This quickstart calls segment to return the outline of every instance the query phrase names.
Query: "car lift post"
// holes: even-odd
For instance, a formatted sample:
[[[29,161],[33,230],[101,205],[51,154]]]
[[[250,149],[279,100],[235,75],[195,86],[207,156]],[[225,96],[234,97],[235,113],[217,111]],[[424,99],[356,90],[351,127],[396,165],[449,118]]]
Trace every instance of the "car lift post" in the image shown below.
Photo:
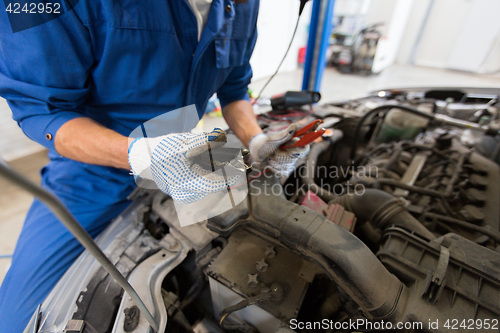
[[[306,57],[304,67],[302,90],[320,91],[322,75],[326,66],[326,52],[328,47],[331,34],[333,12],[335,0],[313,0],[313,4],[311,18],[309,35],[306,53]]]

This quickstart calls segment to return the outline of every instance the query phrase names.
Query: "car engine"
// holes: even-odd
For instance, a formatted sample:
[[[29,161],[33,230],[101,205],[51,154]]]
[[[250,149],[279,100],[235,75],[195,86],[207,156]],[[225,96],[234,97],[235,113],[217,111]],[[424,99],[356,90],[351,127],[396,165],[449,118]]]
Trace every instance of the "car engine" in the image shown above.
[[[498,129],[498,90],[428,89],[380,90],[360,98],[330,104],[299,106],[262,113],[258,118],[264,131],[280,130],[293,121],[303,125],[320,118],[326,133],[311,145],[310,153],[297,164],[295,172],[285,180],[256,167],[248,173],[248,197],[231,210],[200,223],[181,227],[172,200],[159,191],[138,189],[130,196],[134,202],[113,224],[100,241],[116,265],[129,280],[167,332],[353,332],[395,329],[404,332],[448,332],[451,328],[464,332],[498,332],[500,315],[500,185]],[[78,296],[68,316],[58,317],[56,304],[67,291],[55,289],[42,308],[48,313],[42,321],[42,332],[58,332],[54,327],[79,328],[81,332],[148,332],[149,325],[130,300],[104,270],[96,268],[89,279],[81,281]],[[79,274],[75,266],[61,281],[62,285]],[[80,258],[79,267],[90,258]]]

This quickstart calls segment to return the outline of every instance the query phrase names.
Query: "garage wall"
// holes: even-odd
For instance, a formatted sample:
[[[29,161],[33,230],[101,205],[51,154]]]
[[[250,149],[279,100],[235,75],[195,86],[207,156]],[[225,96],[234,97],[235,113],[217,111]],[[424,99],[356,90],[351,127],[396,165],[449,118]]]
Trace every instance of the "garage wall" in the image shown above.
[[[500,70],[500,62],[498,58],[500,44],[500,21],[497,16],[500,11],[500,1],[496,0],[419,0],[414,2],[410,17],[407,24],[401,46],[398,51],[397,62],[403,64],[411,63],[412,52],[415,51],[414,58],[414,65],[452,69],[475,72],[484,72]],[[432,6],[426,23],[425,17],[430,4]],[[417,38],[421,30],[421,38],[419,44]]]
[[[383,36],[387,35],[390,25],[391,20],[395,10],[398,0],[372,0],[365,18],[365,27],[377,23],[385,23],[378,28],[381,32]]]
[[[273,74],[282,58],[288,46],[297,20],[299,5],[299,1],[281,0],[262,0],[260,3],[260,8],[257,26],[259,34],[253,55],[250,62],[253,70],[253,79],[255,80],[267,77]],[[300,21],[298,30],[293,44],[285,61],[280,70],[280,72],[290,71],[296,69],[299,49],[307,44],[308,30],[312,6],[311,0],[306,5]]]
[[[484,61],[482,65],[481,64],[477,70],[477,72],[482,73],[499,73],[500,71],[500,32],[496,37],[496,39],[492,46],[491,51]]]
[[[377,3],[382,3],[386,6],[391,5],[391,10],[387,10],[388,13],[391,13],[390,17],[384,17],[385,29],[381,39],[379,41],[372,68],[373,72],[377,73],[386,68],[394,63],[404,34],[404,30],[407,24],[408,18],[410,17],[413,0],[397,0],[394,4],[392,0],[376,0],[371,2],[371,8],[377,5]],[[370,14],[367,17],[367,26],[371,23]],[[376,21],[372,23],[377,23]]]
[[[403,64],[407,64],[410,62],[412,53],[414,50],[415,43],[417,42],[419,34],[425,23],[425,18],[432,0],[418,0],[413,2],[411,10],[411,15],[409,15],[406,26],[396,58],[396,63]]]
[[[374,70],[379,71],[393,63],[408,64],[413,60],[413,64],[423,66],[454,69],[476,72],[494,72],[500,70],[500,21],[497,17],[500,10],[500,0],[372,0],[367,14],[364,20],[367,25],[379,22],[386,22],[380,29],[383,34],[374,65]],[[265,78],[273,74],[286,50],[292,34],[298,12],[298,1],[282,0],[262,0],[259,16],[258,27],[260,33],[251,62],[254,72],[254,80]],[[295,41],[280,72],[290,71],[297,68],[298,49],[307,44],[308,29],[312,4],[311,0],[303,13]]]
[[[457,37],[460,32],[473,3],[471,0],[436,0],[432,9],[416,54],[415,63],[417,65],[446,68],[453,47]]]
[[[495,44],[497,37],[500,33],[500,21],[498,17],[500,13],[500,1],[496,0],[476,0],[472,5],[468,14],[451,50],[447,66],[449,68],[476,72],[483,63],[490,52],[493,45]]]
[[[365,26],[369,26],[378,23],[383,23],[383,26],[378,28],[382,34],[378,44],[372,70],[377,73],[391,65],[395,62],[401,42],[403,39],[405,29],[413,5],[414,0],[372,0],[367,14],[365,20]]]

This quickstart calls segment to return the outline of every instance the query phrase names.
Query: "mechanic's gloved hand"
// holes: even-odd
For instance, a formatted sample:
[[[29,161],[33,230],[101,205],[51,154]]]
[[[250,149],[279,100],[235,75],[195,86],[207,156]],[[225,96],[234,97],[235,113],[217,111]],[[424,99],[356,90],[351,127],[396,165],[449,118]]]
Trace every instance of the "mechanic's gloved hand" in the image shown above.
[[[297,130],[297,124],[292,124],[286,129],[279,132],[267,135],[262,133],[257,135],[252,138],[249,144],[249,149],[252,156],[256,162],[263,162],[267,160],[268,167],[279,176],[289,176],[291,172],[293,172],[297,160],[307,155],[309,151],[309,146],[301,148],[290,148],[283,151],[279,149],[281,145],[289,141],[299,140],[297,138],[293,138],[293,136]]]
[[[275,153],[268,158],[268,168],[272,170],[276,174],[280,177],[287,177],[294,171],[295,165],[299,159],[304,157],[308,154],[310,149],[309,145],[302,147],[289,148],[283,151],[284,150],[276,149]],[[292,143],[295,139],[292,139]]]
[[[221,148],[227,141],[225,132],[219,128],[211,132],[199,134],[183,133],[170,134],[154,138],[137,138],[129,145],[128,159],[133,173],[137,176],[154,181],[160,190],[169,195],[175,200],[184,204],[193,202],[201,199],[207,195],[224,190],[236,182],[239,176],[230,176],[226,179],[220,174],[215,174],[210,170],[203,169],[197,164],[190,165],[190,159],[202,153],[207,153],[208,148],[212,149]]]

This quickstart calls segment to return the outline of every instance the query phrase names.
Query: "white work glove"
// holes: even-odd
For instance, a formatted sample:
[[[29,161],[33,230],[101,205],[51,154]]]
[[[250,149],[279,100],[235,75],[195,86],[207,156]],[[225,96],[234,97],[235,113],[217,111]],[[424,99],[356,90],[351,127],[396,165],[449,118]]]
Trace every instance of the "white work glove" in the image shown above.
[[[153,180],[159,189],[170,196],[179,203],[185,204],[194,202],[201,199],[207,195],[219,192],[234,184],[239,176],[232,176],[224,177],[209,170],[204,169],[197,164],[190,163],[190,159],[200,154],[205,153],[210,149],[221,148],[226,142],[226,133],[220,129],[215,129],[211,132],[198,134],[184,133],[170,134],[154,138],[137,138],[129,145],[128,160],[134,175],[146,179]]]
[[[279,147],[285,143],[290,141],[290,145],[299,138],[293,138],[293,136],[297,130],[297,124],[291,124],[288,128],[280,132],[268,134],[260,133],[252,138],[249,144],[249,150],[256,163],[267,162],[267,167],[281,177],[287,177],[293,172],[296,162],[301,158],[307,155],[309,151],[309,145],[305,147],[290,148],[285,150],[280,150]]]

